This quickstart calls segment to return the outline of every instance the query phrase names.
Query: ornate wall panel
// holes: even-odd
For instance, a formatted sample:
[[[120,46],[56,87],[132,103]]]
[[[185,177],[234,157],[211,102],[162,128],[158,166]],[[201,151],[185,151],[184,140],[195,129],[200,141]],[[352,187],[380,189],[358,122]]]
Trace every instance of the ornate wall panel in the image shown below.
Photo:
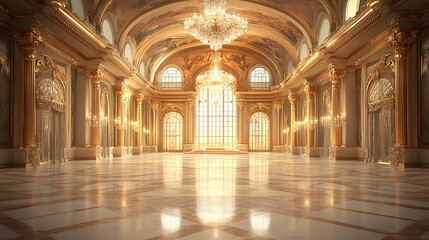
[[[429,147],[429,93],[429,34],[429,28],[422,32],[421,36],[420,57],[421,66],[420,87],[420,123],[419,144],[425,146]]]
[[[7,147],[11,145],[11,67],[10,63],[11,42],[11,38],[10,33],[2,28],[0,28],[0,147]]]

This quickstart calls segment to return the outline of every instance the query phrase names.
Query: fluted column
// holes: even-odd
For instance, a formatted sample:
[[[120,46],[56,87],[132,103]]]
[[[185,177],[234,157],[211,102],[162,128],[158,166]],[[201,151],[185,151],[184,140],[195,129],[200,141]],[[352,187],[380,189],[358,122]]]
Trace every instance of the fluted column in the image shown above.
[[[339,69],[335,66],[333,64],[329,64],[328,69],[329,67],[329,76],[331,81],[332,87],[332,119],[338,118],[341,114],[340,95],[340,89],[341,84],[345,77],[345,71],[341,69]],[[333,125],[332,127],[331,125],[331,146],[336,147],[340,147],[342,143],[341,128],[341,126],[337,126]]]
[[[42,39],[40,34],[37,29],[31,29],[30,31],[22,32],[18,32],[14,33],[14,38],[15,40],[22,50],[24,55],[23,84],[23,108],[24,112],[23,119],[23,147],[27,148],[30,147],[35,147],[36,143],[36,108],[35,101],[36,103],[35,94],[35,69],[36,51],[42,43]]]
[[[271,131],[276,133],[276,144],[280,146],[281,144],[282,146],[281,137],[282,133],[281,126],[281,113],[282,105],[281,101],[275,101],[274,104],[275,115],[276,114],[274,121],[275,123],[275,127],[274,131]]]
[[[136,106],[135,111],[135,121],[137,124],[139,129],[137,130],[139,131],[135,131],[135,146],[138,147],[142,145],[141,141],[142,127],[141,119],[142,109],[142,104],[144,97],[144,95],[140,93],[135,95]]]
[[[305,83],[304,91],[306,96],[307,102],[307,114],[306,119],[307,117],[308,124],[315,124],[314,119],[315,121],[315,115],[314,117],[315,111],[315,95],[317,91],[317,86],[311,86],[309,82]],[[307,127],[307,147],[315,147],[315,143],[314,136],[315,128],[311,127]]]
[[[117,146],[122,148],[125,144],[124,135],[124,126],[126,123],[123,115],[123,111],[125,102],[125,98],[127,93],[127,89],[126,88],[127,82],[123,80],[120,87],[116,88],[117,110],[116,120],[115,122],[117,129]]]
[[[87,78],[91,81],[92,85],[92,91],[93,93],[91,117],[92,122],[93,121],[91,133],[92,131],[91,145],[94,147],[100,146],[100,121],[99,123],[100,117],[100,93],[101,95],[100,86],[100,82],[103,75],[100,69],[96,71],[87,71]]]
[[[408,88],[407,71],[407,53],[414,42],[416,38],[417,34],[415,31],[401,31],[397,25],[396,27],[397,22],[392,21],[389,29],[390,35],[388,38],[388,40],[395,52],[395,147],[405,148],[408,144],[407,139],[407,130],[408,126],[407,119],[407,98],[408,100],[407,92]]]
[[[290,115],[291,121],[291,125],[290,134],[291,138],[290,145],[292,147],[296,147],[297,145],[297,134],[293,129],[295,125],[296,117],[296,107],[297,97],[296,93],[292,92],[289,92],[288,98],[290,102],[291,108],[291,117]]]
[[[159,126],[158,119],[158,114],[159,102],[157,101],[151,101],[150,105],[152,110],[152,129],[151,133],[152,139],[152,144],[153,146],[157,146],[158,145],[158,141],[159,131],[158,133]]]
[[[238,124],[237,122],[238,129],[237,127],[238,133],[238,142],[239,144],[243,144],[244,141],[243,136],[244,132],[243,129],[246,125],[244,122],[243,110],[244,106],[244,102],[242,101],[237,101],[238,111]]]

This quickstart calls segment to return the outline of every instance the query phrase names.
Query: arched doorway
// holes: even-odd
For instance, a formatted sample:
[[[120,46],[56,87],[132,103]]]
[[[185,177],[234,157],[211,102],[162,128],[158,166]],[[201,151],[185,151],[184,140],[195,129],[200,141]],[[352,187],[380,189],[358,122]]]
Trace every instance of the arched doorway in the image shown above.
[[[36,95],[37,133],[37,139],[40,149],[40,162],[59,161],[63,160],[63,134],[64,128],[63,119],[63,115],[65,111],[64,88],[64,83],[60,80],[49,78],[41,78],[37,82]]]
[[[257,112],[252,114],[250,118],[249,133],[250,137],[249,148],[250,151],[269,151],[270,149],[270,121],[269,117],[266,113],[262,112]]]
[[[381,58],[372,71],[368,74],[367,85],[367,127],[367,136],[369,148],[369,160],[373,161],[390,162],[391,160],[391,149],[394,145],[395,140],[394,105],[395,100],[394,69],[394,60],[387,60],[390,55],[389,53]]]
[[[182,115],[176,112],[169,112],[164,116],[163,125],[163,147],[164,151],[182,151],[183,149],[182,138],[183,140],[183,120]]]

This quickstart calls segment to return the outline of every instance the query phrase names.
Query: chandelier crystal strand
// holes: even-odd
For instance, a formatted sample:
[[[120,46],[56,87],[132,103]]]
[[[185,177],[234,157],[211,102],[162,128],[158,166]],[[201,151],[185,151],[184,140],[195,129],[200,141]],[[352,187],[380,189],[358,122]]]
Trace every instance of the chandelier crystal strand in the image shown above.
[[[204,0],[203,14],[197,15],[195,12],[192,17],[185,20],[184,25],[185,32],[191,35],[202,42],[203,44],[207,44],[215,51],[221,49],[223,44],[228,44],[240,36],[247,31],[248,25],[247,19],[242,18],[237,14],[229,14],[225,12],[226,4],[226,0]]]

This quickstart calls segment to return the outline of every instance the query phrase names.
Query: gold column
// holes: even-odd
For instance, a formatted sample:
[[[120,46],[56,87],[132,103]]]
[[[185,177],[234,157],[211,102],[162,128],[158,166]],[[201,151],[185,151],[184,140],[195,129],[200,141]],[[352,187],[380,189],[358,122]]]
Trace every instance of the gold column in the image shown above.
[[[24,32],[18,32],[14,33],[14,38],[15,40],[22,50],[24,54],[23,96],[23,108],[24,112],[23,119],[23,147],[27,148],[30,147],[35,147],[36,143],[36,108],[35,101],[36,103],[35,94],[35,67],[36,51],[42,43],[42,39],[40,34],[37,29],[31,29],[30,31]]]
[[[142,145],[141,142],[142,127],[141,120],[142,108],[142,104],[144,97],[144,95],[140,93],[136,95],[135,96],[136,105],[135,114],[135,122],[138,124],[139,130],[135,132],[135,146],[138,147]]]
[[[186,103],[187,107],[187,122],[188,130],[186,134],[187,134],[187,144],[193,144],[194,142],[194,110],[193,112],[194,103],[193,99],[188,99]]]
[[[408,143],[407,138],[407,130],[408,126],[407,119],[407,104],[408,100],[407,91],[409,86],[407,76],[407,52],[415,41],[417,34],[415,31],[400,31],[397,21],[392,21],[389,27],[390,35],[388,40],[395,52],[395,147],[407,147]]]
[[[100,81],[103,75],[103,74],[100,69],[96,71],[87,71],[87,78],[91,81],[93,90],[92,109],[92,115],[91,113],[92,120],[96,122],[96,123],[91,126],[92,128],[92,138],[91,145],[94,147],[100,146],[100,121],[99,123],[100,117],[100,93],[101,95],[100,86]]]
[[[244,102],[239,100],[238,102],[237,100],[238,112],[238,125],[237,123],[238,129],[238,142],[239,144],[243,144],[244,140],[243,139],[243,130],[244,126],[247,126],[243,121],[244,118],[243,113]]]
[[[126,90],[126,81],[123,81],[121,87],[116,89],[117,103],[117,115],[115,121],[117,129],[117,146],[122,148],[125,144],[124,137],[124,131],[123,124],[126,124],[122,121],[124,121],[123,112],[125,98]]]
[[[281,101],[275,101],[274,104],[274,108],[277,115],[275,121],[276,119],[276,128],[278,129],[274,130],[277,132],[277,145],[282,145],[281,138],[282,133],[281,126],[281,116],[280,111],[282,108],[282,106]]]
[[[341,111],[340,107],[340,88],[341,84],[345,77],[345,71],[337,68],[331,63],[328,67],[329,71],[329,75],[332,85],[332,119],[334,119],[340,116]],[[331,146],[340,147],[342,143],[341,128],[343,127],[334,125],[332,126],[331,127]]]
[[[291,105],[291,126],[290,133],[291,139],[290,146],[292,147],[296,147],[297,145],[297,133],[293,131],[296,119],[296,105],[297,97],[296,93],[290,91],[288,97],[289,100]]]
[[[315,108],[314,98],[317,91],[317,86],[310,86],[310,83],[306,81],[305,84],[304,91],[306,96],[307,102],[307,116],[308,124],[316,124],[313,122],[315,118],[314,116]],[[315,147],[314,135],[315,129],[312,127],[308,127],[307,130],[307,147]]]
[[[153,146],[157,146],[158,144],[158,112],[159,102],[157,101],[151,101],[150,105],[152,110],[152,132],[151,130],[152,138],[152,144]]]

